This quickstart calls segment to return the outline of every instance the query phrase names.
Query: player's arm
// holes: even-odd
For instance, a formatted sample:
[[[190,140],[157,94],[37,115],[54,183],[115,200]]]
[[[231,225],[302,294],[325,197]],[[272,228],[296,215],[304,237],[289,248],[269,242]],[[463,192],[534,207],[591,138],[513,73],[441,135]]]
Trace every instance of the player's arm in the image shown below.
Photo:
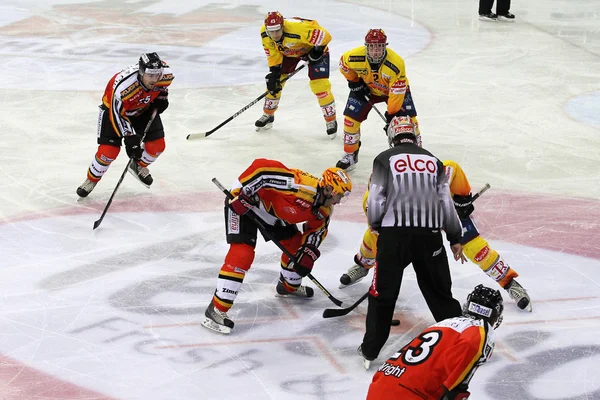
[[[450,183],[450,189],[453,199],[455,209],[461,219],[467,218],[474,210],[473,201],[471,191],[471,187],[465,174],[459,164],[451,160],[447,160],[443,162],[445,171]]]
[[[453,200],[450,192],[448,178],[445,173],[443,165],[440,160],[438,162],[437,191],[439,201],[443,211],[444,225],[444,229],[449,242],[452,245],[459,243],[462,236],[462,227],[455,210]]]
[[[349,66],[349,60],[348,62],[349,54],[350,53],[346,53],[341,56],[339,64],[340,71],[345,78],[350,82],[358,82],[359,80],[359,76],[356,71]]]
[[[380,157],[376,157],[373,163],[373,168],[369,184],[369,193],[366,205],[367,218],[369,226],[376,231],[381,227],[381,223],[384,215],[387,199],[387,186],[389,171],[388,166],[384,165]]]
[[[486,359],[483,356],[487,335],[485,326],[471,326],[464,331],[455,345],[446,351],[445,356],[445,366],[447,377],[443,384],[444,391],[453,392],[467,391],[469,382],[478,366]]]
[[[261,36],[263,48],[266,56],[269,68],[276,67],[280,67],[283,61],[283,54],[278,50],[277,45],[269,36],[266,32],[263,24],[261,31]]]
[[[330,214],[331,208],[321,207],[318,212],[325,217],[321,219],[314,218],[308,221],[303,224],[302,244],[294,256],[296,260],[293,266],[295,271],[302,277],[306,276],[312,271],[314,264],[320,256],[320,252],[318,248],[326,237],[328,232],[328,227],[330,220]]]
[[[136,135],[136,133],[131,122],[126,114],[126,102],[123,93],[127,88],[123,80],[113,90],[111,101],[111,115],[115,130],[119,136],[124,137]],[[137,90],[142,90],[138,88]]]
[[[406,93],[408,89],[408,81],[406,76],[405,65],[403,59],[394,60],[393,64],[385,61],[390,64],[386,65],[395,73],[390,79],[389,85],[389,97],[388,99],[386,116],[389,123],[393,117],[399,115],[406,115],[404,110],[402,109]]]
[[[311,28],[308,32],[304,37],[308,45],[312,46],[311,50],[308,53],[308,58],[309,62],[314,63],[318,62],[323,56],[327,48],[328,43],[331,41],[332,37],[328,31],[318,25],[317,27]]]

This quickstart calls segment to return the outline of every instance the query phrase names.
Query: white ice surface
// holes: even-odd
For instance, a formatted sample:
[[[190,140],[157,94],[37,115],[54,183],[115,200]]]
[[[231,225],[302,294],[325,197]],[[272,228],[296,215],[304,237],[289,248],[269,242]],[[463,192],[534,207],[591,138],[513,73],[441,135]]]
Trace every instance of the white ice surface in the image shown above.
[[[209,130],[263,93],[266,65],[257,32],[265,12],[276,7],[285,15],[314,18],[333,33],[331,76],[340,127],[348,88],[336,65],[341,52],[360,44],[369,27],[385,28],[391,47],[404,56],[426,147],[441,158],[451,158],[462,164],[475,189],[489,181],[493,188],[476,203],[484,236],[520,274],[533,299],[534,313],[522,313],[506,295],[505,321],[497,332],[498,344],[492,362],[478,371],[471,385],[473,399],[599,399],[600,255],[599,161],[600,69],[600,1],[513,1],[514,24],[478,22],[476,1],[349,2],[319,1],[270,3],[265,1],[43,1],[3,0],[0,13],[0,153],[0,399],[334,399],[364,399],[373,371],[365,372],[355,351],[364,333],[364,307],[346,317],[322,320],[322,309],[334,306],[317,289],[313,301],[274,298],[279,256],[275,246],[259,241],[256,259],[231,313],[237,325],[230,336],[215,335],[199,325],[227,250],[223,235],[222,198],[210,180],[215,176],[228,185],[256,157],[268,157],[316,174],[335,163],[342,153],[341,131],[333,142],[326,137],[321,113],[303,73],[288,82],[273,130],[257,134],[252,125],[262,112],[258,104],[203,141],[185,141],[186,134]],[[142,51],[158,51],[171,65],[176,76],[170,94],[171,106],[163,115],[168,149],[151,168],[155,183],[150,191],[127,175],[104,222],[96,232],[91,231],[126,164],[121,155],[88,199],[78,202],[75,193],[94,154],[97,111],[105,84],[114,72],[136,61]],[[343,290],[336,289],[339,276],[350,266],[365,227],[360,204],[373,157],[387,146],[380,120],[373,112],[364,124],[360,161],[352,176],[357,190],[337,211],[313,274],[337,297],[349,305],[367,290],[368,281]],[[392,332],[377,365],[433,320],[408,268],[395,314],[403,323]],[[475,265],[451,263],[455,296],[462,301],[475,284],[495,285]]]

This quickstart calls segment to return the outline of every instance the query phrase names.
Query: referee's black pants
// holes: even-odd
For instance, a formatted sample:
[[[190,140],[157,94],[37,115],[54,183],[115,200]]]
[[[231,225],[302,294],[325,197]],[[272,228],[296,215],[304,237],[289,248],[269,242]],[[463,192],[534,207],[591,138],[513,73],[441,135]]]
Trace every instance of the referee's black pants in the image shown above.
[[[380,229],[377,245],[376,263],[373,282],[368,299],[368,310],[366,320],[366,330],[362,344],[362,354],[368,358],[375,359],[388,339],[395,306],[400,290],[404,270],[411,262],[415,271],[418,284],[428,306],[436,321],[462,315],[461,304],[452,296],[451,287],[452,283],[447,256],[440,231],[417,228],[385,228]]]

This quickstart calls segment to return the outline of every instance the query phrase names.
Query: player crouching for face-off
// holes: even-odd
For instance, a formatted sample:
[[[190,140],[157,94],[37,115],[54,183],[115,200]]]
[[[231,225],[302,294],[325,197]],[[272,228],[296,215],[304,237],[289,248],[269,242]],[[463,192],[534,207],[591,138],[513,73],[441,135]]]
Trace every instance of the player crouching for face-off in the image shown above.
[[[79,197],[86,197],[95,187],[119,153],[124,139],[127,154],[130,158],[128,171],[148,188],[154,181],[147,168],[165,150],[164,131],[160,115],[168,106],[168,87],[174,78],[171,68],[155,53],[143,53],[137,63],[114,75],[107,84],[102,101],[98,121],[98,149],[87,173],[87,178],[77,190]],[[158,113],[143,138],[144,131],[155,108]]]
[[[274,115],[279,103],[285,82],[280,81],[295,70],[300,60],[308,60],[310,85],[312,92],[316,95],[326,123],[327,136],[332,139],[336,136],[337,128],[335,103],[329,79],[330,69],[330,55],[327,47],[332,38],[329,32],[319,25],[317,21],[298,18],[286,19],[278,12],[269,12],[261,28],[261,37],[270,72],[265,76],[268,93],[265,99],[262,116],[255,122],[256,130],[265,130],[271,128],[274,121]]]
[[[495,329],[502,323],[503,301],[499,291],[478,285],[468,296],[463,308],[463,316],[446,319],[435,324],[426,329],[384,363],[375,374],[367,395],[367,400],[466,400],[469,396],[468,386],[478,367],[490,359],[495,345]]]
[[[519,275],[487,241],[480,234],[477,228],[472,214],[474,210],[470,184],[465,173],[457,162],[446,159],[443,163],[454,205],[463,228],[463,234],[460,242],[465,256],[500,286],[505,289],[520,309],[532,312],[532,306],[530,297],[526,290],[516,279]],[[341,288],[357,283],[367,276],[370,269],[374,266],[377,252],[377,245],[378,233],[367,226],[358,252],[354,257],[355,264],[344,274],[340,278]],[[404,117],[395,117],[389,128],[388,137],[393,137],[397,125],[405,125],[399,128],[410,127],[410,122]],[[367,191],[363,200],[363,208],[366,214]]]
[[[234,326],[234,322],[228,317],[227,313],[234,303],[246,274],[254,261],[258,227],[246,213],[252,212],[264,222],[274,240],[278,240],[290,253],[295,254],[296,263],[292,262],[284,253],[281,257],[281,269],[276,291],[279,296],[293,296],[309,298],[314,295],[313,289],[302,285],[302,278],[309,274],[320,255],[318,248],[326,236],[333,207],[349,196],[352,189],[352,182],[343,170],[336,168],[328,168],[320,178],[297,169],[289,168],[277,161],[257,158],[239,177],[231,192],[236,197],[225,204],[226,238],[230,247],[218,276],[217,286],[211,302],[206,311],[202,325],[211,330],[228,334]],[[296,224],[303,224],[301,233]]]

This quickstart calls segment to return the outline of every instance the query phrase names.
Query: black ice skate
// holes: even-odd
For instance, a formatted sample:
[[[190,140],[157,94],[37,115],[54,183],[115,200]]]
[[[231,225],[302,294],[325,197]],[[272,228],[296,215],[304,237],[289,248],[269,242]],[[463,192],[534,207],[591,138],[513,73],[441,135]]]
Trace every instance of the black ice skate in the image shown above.
[[[498,21],[513,22],[514,22],[515,18],[515,15],[509,12],[505,13],[507,14],[498,14],[497,17]]]
[[[94,189],[98,182],[93,182],[88,179],[86,179],[77,189],[76,191],[77,195],[83,198],[87,197],[92,191]]]
[[[511,298],[517,303],[517,307],[522,310],[526,310],[532,313],[532,307],[530,298],[526,290],[513,278],[505,288]]]
[[[211,299],[211,302],[205,312],[205,318],[200,324],[206,328],[222,334],[229,334],[234,326],[234,322],[228,317],[227,313],[219,310],[214,307],[214,303]]]
[[[329,121],[331,122],[326,122],[327,134],[330,139],[334,139],[336,136],[337,131],[338,127],[337,121]]]
[[[368,275],[368,269],[362,266],[355,254],[354,260],[356,264],[349,268],[347,272],[340,277],[340,281],[341,285],[338,287],[341,289],[359,282]]]
[[[491,13],[483,14],[479,14],[479,20],[484,21],[497,21],[498,17],[496,14],[489,12]]]
[[[149,171],[146,167],[141,167],[135,160],[131,160],[128,167],[128,171],[135,177],[145,186],[149,188],[153,184],[153,179]]]
[[[362,345],[359,345],[359,346],[357,349],[358,354],[362,357],[363,361],[363,367],[367,370],[370,368],[371,362],[375,360],[374,358],[370,358],[365,356],[362,351]]]
[[[312,298],[314,295],[314,291],[311,287],[303,286],[304,285],[299,286],[297,290],[293,292],[288,292],[281,281],[279,280],[276,287],[277,297],[291,297]]]
[[[361,143],[359,140],[359,147],[355,152],[351,153],[345,153],[343,157],[336,163],[336,167],[339,168],[343,169],[346,171],[351,171],[356,168],[356,164],[358,161],[358,155],[360,148]]]
[[[264,114],[255,122],[256,131],[262,131],[267,130],[271,128],[274,121],[274,115],[270,115]]]

